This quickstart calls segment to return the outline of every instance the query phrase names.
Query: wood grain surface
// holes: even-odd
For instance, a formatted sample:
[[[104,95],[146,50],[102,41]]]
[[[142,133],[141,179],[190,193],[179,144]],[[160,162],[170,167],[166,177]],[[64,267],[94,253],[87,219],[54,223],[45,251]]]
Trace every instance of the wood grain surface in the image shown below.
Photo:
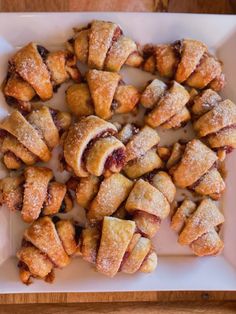
[[[73,313],[77,312],[96,313],[128,313],[132,314],[159,313],[166,313],[170,314],[175,313],[205,313],[209,314],[230,313],[236,313],[236,292],[200,292],[149,292],[105,293],[100,294],[96,293],[68,293],[30,294],[0,295],[0,313],[15,313],[19,314],[38,313],[50,314],[51,313]],[[61,11],[124,11],[147,12],[165,11],[170,12],[209,13],[236,14],[236,0],[0,0],[0,12]]]

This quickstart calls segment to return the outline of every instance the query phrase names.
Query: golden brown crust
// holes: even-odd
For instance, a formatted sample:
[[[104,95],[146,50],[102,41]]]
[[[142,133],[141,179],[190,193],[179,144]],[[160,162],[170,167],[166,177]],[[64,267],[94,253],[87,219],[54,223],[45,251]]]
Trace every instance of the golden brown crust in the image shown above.
[[[193,99],[194,102],[192,107],[192,111],[197,117],[193,125],[193,126],[199,137],[206,137],[207,142],[210,147],[223,151],[229,152],[236,147],[236,106],[233,102],[228,99],[222,101],[221,96],[211,89],[207,89]]]
[[[185,199],[181,205],[177,210],[172,219],[171,226],[174,230],[180,233],[179,235],[178,242],[182,245],[189,245],[195,254],[199,256],[210,255],[214,255],[219,253],[223,248],[223,242],[220,238],[216,228],[224,222],[224,217],[215,204],[211,199],[206,199],[202,200],[198,208],[195,203],[189,200]]]
[[[108,52],[105,62],[105,70],[116,72],[119,72],[121,68],[128,58],[133,52],[137,51],[137,47],[135,43],[132,39],[129,38],[124,36],[120,36],[117,41],[114,42]]]
[[[94,147],[91,144],[93,140],[97,140],[101,137],[105,137],[104,134],[106,133],[108,137],[117,131],[114,125],[99,118],[95,116],[89,116],[82,119],[70,127],[67,135],[64,142],[64,156],[67,163],[73,170],[77,176],[84,177],[88,177],[89,173],[86,168],[86,159],[84,156],[85,151]]]
[[[49,99],[53,96],[53,88],[58,86],[70,78],[76,81],[80,81],[81,76],[76,64],[76,58],[72,53],[66,50],[61,50],[53,52],[49,52],[46,48],[35,43],[29,43],[29,44],[20,49],[10,60],[6,79],[3,88],[7,103],[23,112],[31,112],[31,105],[30,101],[37,95],[43,102]]]
[[[201,89],[208,85],[212,81],[221,74],[222,70],[222,67],[220,62],[214,57],[208,54],[205,54],[201,60],[200,63],[195,70],[187,80],[186,82],[189,86]]]
[[[42,279],[46,279],[47,276],[52,272],[53,266],[52,262],[43,254],[40,250],[33,246],[30,246],[26,247],[22,247],[17,253],[17,258],[23,263],[27,266],[28,270],[24,269],[23,267],[19,266],[21,275],[21,279],[24,284],[29,284],[31,283],[30,278],[31,276]],[[28,275],[26,277],[25,274],[27,271]],[[24,270],[24,275],[23,273]]]
[[[17,74],[13,73],[7,80],[5,85],[4,88],[4,94],[7,96],[9,96],[17,99],[23,101],[29,101],[35,96],[35,92],[33,88],[30,85],[30,84],[25,81],[19,76]]]
[[[144,54],[144,61],[142,65],[143,69],[150,72],[155,73],[156,70],[160,75],[165,77],[174,79],[180,83],[184,83],[192,87],[201,89],[208,86],[217,91],[221,90],[225,84],[224,74],[222,72],[222,66],[221,62],[209,53],[205,44],[199,41],[190,39],[183,39],[170,44],[154,46],[146,45],[143,50]]]
[[[82,246],[81,251],[83,259],[91,263],[96,263],[97,253],[98,251],[101,234],[100,230],[95,226],[96,227],[91,227],[87,228],[82,231]]]
[[[107,53],[112,44],[112,40],[115,32],[118,26],[116,24],[109,22],[95,20],[91,24],[91,29],[89,35],[89,44],[88,63],[89,67],[94,68],[101,69],[103,68]]]
[[[44,201],[43,211],[42,209],[43,216],[44,215],[51,215],[55,214],[59,212],[64,199],[66,194],[66,187],[64,184],[54,181],[52,182],[50,182],[47,187],[47,196]]]
[[[176,188],[171,178],[167,173],[163,171],[159,171],[159,172],[155,174],[151,180],[152,185],[156,188],[165,196],[169,203],[172,203],[174,200],[176,192]]]
[[[12,177],[7,177],[1,180],[0,181],[0,189],[1,203],[6,204],[9,209],[14,210],[21,210],[22,219],[26,222],[30,223],[37,219],[40,214],[45,215],[52,215],[62,211],[67,212],[71,210],[73,206],[72,200],[66,192],[66,186],[63,184],[55,181],[51,181],[53,177],[53,173],[50,169],[43,167],[32,167],[25,168],[23,175]]]
[[[180,127],[185,125],[191,119],[191,115],[187,107],[183,107],[183,108],[166,122],[163,125],[162,123],[162,128],[167,129],[176,128],[180,128]]]
[[[170,205],[165,197],[160,191],[150,184],[141,179],[139,179],[135,184],[131,192],[130,193],[125,206],[128,212],[132,213],[138,210],[146,212],[162,219],[166,218],[168,216],[170,209]]]
[[[85,228],[82,232],[82,248],[81,250],[83,259],[91,263],[95,264],[98,271],[111,277],[115,276],[119,271],[127,273],[133,273],[137,271],[150,272],[156,268],[157,262],[157,258],[156,254],[151,246],[151,241],[135,231],[135,225],[134,221],[121,219],[113,217],[104,217],[102,228],[98,226]]]
[[[215,106],[209,111],[200,117],[194,124],[194,128],[200,137],[203,137],[209,134],[215,133],[226,127],[228,127],[232,126],[236,124],[236,105],[232,102],[230,100],[226,100],[219,103]]]
[[[200,141],[195,139],[187,143],[183,156],[173,171],[173,176],[174,182],[178,187],[183,188],[187,187],[193,184],[207,172],[213,165],[217,161],[217,157],[215,153]]]
[[[46,254],[53,263],[58,267],[64,267],[70,263],[70,258],[66,253],[63,247],[57,232],[54,224],[50,218],[46,216],[39,219],[32,224],[29,228],[25,230],[24,234],[24,238],[31,243],[42,252]]]
[[[29,228],[25,230],[22,245],[17,254],[19,261],[18,265],[21,281],[26,284],[31,284],[31,277],[45,280],[47,282],[52,282],[54,278],[54,268],[59,267],[61,268],[67,266],[70,262],[70,256],[75,255],[77,248],[77,244],[74,224],[68,220],[62,220],[56,221],[56,227],[51,218],[47,217],[43,217],[34,222]]]
[[[112,215],[125,200],[128,196],[132,188],[133,184],[129,179],[120,174],[114,174],[109,177],[104,179],[100,186],[99,190],[96,196],[92,202],[89,208],[88,215],[87,215],[89,220],[94,221],[102,220],[104,216]]]
[[[155,169],[162,168],[164,164],[158,155],[155,148],[148,150],[144,155],[139,158],[136,159],[127,164],[123,169],[125,173],[129,178],[134,179],[139,177],[154,170]]]
[[[205,174],[195,186],[194,189],[196,192],[202,195],[208,195],[212,198],[215,199],[219,199],[223,192],[225,188],[225,184],[224,181],[219,172],[216,168],[212,168]]]
[[[51,52],[47,55],[46,64],[50,72],[53,85],[57,86],[60,85],[66,81],[71,77],[73,80],[78,81],[80,80],[80,73],[77,67],[76,66],[76,60],[75,56],[70,53],[69,51],[63,50],[58,50],[60,51]]]
[[[150,84],[147,85],[141,96],[140,103],[146,108],[152,108],[158,102],[165,92],[167,88],[167,86],[165,83],[158,79],[153,79]]]
[[[82,207],[87,209],[88,208],[90,203],[92,200],[96,195],[98,193],[100,182],[99,178],[95,177],[97,176],[90,175],[90,176],[84,178],[80,178],[79,182],[76,188],[76,199],[78,204]]]
[[[162,76],[171,78],[174,77],[174,71],[175,71],[178,60],[177,56],[176,55],[174,47],[170,45],[159,45],[161,46],[156,46],[154,49],[154,55],[156,67],[157,70],[160,74]]]
[[[75,33],[74,46],[74,50],[75,54],[79,61],[83,62],[81,63],[86,63],[88,58],[89,39],[89,34],[90,30],[88,29],[83,29],[81,30],[76,30]]]
[[[150,252],[151,246],[151,242],[148,238],[142,237],[140,237],[136,244],[130,253],[127,258],[122,265],[121,270],[122,272],[131,274],[137,272],[140,268],[145,258],[148,254]]]
[[[90,93],[88,85],[85,83],[82,83],[78,84],[74,84],[68,87],[66,91],[66,101],[69,108],[72,113],[79,117],[90,115],[94,114],[94,111],[92,103],[92,99]]]
[[[140,96],[139,92],[135,87],[121,83],[121,79],[120,74],[103,71],[93,70],[89,70],[86,75],[88,84],[85,83],[75,84],[69,87],[66,92],[66,100],[69,107],[72,112],[79,117],[89,115],[96,112],[96,115],[104,119],[109,119],[114,114],[131,112],[138,103]]]
[[[96,267],[98,271],[111,277],[113,277],[118,271],[120,267],[123,257],[128,246],[131,240],[135,230],[135,222],[127,220],[122,220],[112,217],[105,217],[103,222],[102,233],[100,244],[96,261]]]
[[[181,83],[187,80],[188,77],[193,73],[207,49],[206,45],[199,41],[195,40],[187,39],[184,40],[182,40],[181,45],[181,57],[176,71],[175,78],[177,82]]]
[[[32,167],[28,167],[24,173],[25,178],[24,189],[24,193],[23,204],[21,212],[22,217],[24,221],[30,223],[38,218],[46,198],[48,185],[53,176],[53,174],[51,170],[47,168]]]
[[[146,119],[146,123],[152,127],[157,127],[163,124],[173,117],[177,114],[180,113],[185,106],[189,100],[190,97],[189,94],[185,88],[176,82],[174,81],[171,87],[164,94],[160,99],[154,108],[151,112],[147,114]],[[177,125],[179,124],[178,122]]]
[[[102,69],[113,72],[119,72],[122,66],[125,64],[135,67],[139,67],[143,60],[141,55],[135,42],[131,39],[122,35],[122,31],[118,25],[112,22],[95,20],[91,23],[82,29],[76,29],[74,38],[68,41],[68,45],[71,51],[73,51],[80,62],[87,63],[90,68],[94,68],[102,71]]]
[[[59,144],[59,131],[67,129],[71,121],[71,116],[67,113],[53,111],[49,108],[45,106],[35,106],[32,112],[25,117],[18,111],[14,111],[0,123],[0,129],[4,130],[9,133],[4,135],[1,147],[1,151],[3,152],[5,164],[8,168],[18,169],[22,163],[29,165],[36,163],[39,159],[46,162],[51,158],[51,150]],[[9,162],[9,152],[12,156],[12,161],[18,161],[18,166],[15,167]],[[5,159],[5,155],[8,155],[8,160]]]
[[[14,55],[10,61],[15,70],[24,80],[30,84],[42,100],[46,100],[51,98],[53,93],[52,86],[50,79],[50,74],[39,53],[37,47],[35,43],[30,43],[21,49]]]
[[[202,92],[202,93],[198,95],[198,93],[195,98],[194,96],[193,102],[193,106],[192,104],[191,110],[195,116],[200,116],[212,109],[217,103],[221,101],[221,96],[213,90],[211,89],[207,89]]]
[[[51,156],[50,152],[48,148],[37,132],[31,124],[22,116],[20,112],[16,111],[14,111],[11,115],[1,122],[0,127],[1,129],[5,130],[11,134],[30,151],[35,155],[37,156],[45,162],[49,160]]]
[[[142,129],[129,140],[126,146],[126,153],[127,155],[126,160],[127,162],[137,158],[139,158],[145,154],[151,148],[159,143],[160,139],[157,132],[155,130],[148,126],[144,126]]]
[[[114,96],[114,101],[117,106],[114,111],[118,114],[122,113],[126,113],[130,112],[134,109],[138,102],[140,98],[140,95],[137,89],[131,85],[118,85],[117,89]]]
[[[86,76],[93,101],[96,115],[104,119],[110,118],[112,114],[111,109],[113,99],[121,77],[119,74],[109,72],[93,70],[89,70]]]
[[[75,253],[77,249],[77,244],[75,238],[76,235],[75,230],[74,224],[69,220],[60,220],[54,225],[56,225],[56,229],[59,237],[61,241],[65,251],[69,256],[75,254]]]

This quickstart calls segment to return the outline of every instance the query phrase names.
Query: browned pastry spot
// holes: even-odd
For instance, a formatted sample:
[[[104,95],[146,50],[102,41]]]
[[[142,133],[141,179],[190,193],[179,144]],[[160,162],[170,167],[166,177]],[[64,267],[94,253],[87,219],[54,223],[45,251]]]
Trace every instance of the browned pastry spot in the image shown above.
[[[95,264],[97,271],[111,277],[115,276],[118,272],[133,273],[138,271],[147,272],[153,271],[157,265],[157,257],[151,245],[151,241],[135,231],[135,222],[128,220],[124,220],[112,217],[104,217],[101,229],[97,227],[87,228],[82,232],[82,257],[91,263]]]
[[[53,180],[53,174],[50,169],[43,167],[29,167],[25,169],[23,174],[13,177],[6,177],[0,181],[0,196],[1,204],[5,204],[10,210],[17,210],[21,211],[22,218],[25,222],[30,223],[37,219],[40,215],[53,215],[59,212],[67,212],[71,210],[73,206],[72,200],[66,190],[66,185]]]
[[[68,128],[71,122],[71,115],[65,112],[56,111],[44,106],[35,106],[32,111],[24,117],[19,111],[14,111],[0,123],[0,128],[6,133],[2,136],[1,151],[3,154],[3,161],[7,168],[12,169],[18,169],[24,164],[29,166],[34,164],[39,160],[46,162],[51,158],[51,150],[59,144],[60,135]]]
[[[60,220],[53,222],[51,218],[47,217],[37,219],[29,228],[25,230],[21,248],[18,250],[17,255],[19,261],[18,265],[20,278],[24,284],[30,284],[32,278],[42,279],[47,282],[51,282],[55,279],[54,270],[57,267],[63,268],[70,263],[70,256],[74,255],[78,249],[75,237],[76,234],[74,224],[68,220]]]
[[[219,254],[222,250],[224,245],[218,234],[219,230],[218,226],[220,226],[224,221],[224,217],[215,204],[211,199],[207,198],[207,199],[202,200],[198,206],[193,202],[187,199],[185,199],[177,209],[175,213],[172,218],[171,226],[175,231],[179,232],[179,236],[178,241],[181,245],[189,245],[193,252],[198,256],[213,255]]]

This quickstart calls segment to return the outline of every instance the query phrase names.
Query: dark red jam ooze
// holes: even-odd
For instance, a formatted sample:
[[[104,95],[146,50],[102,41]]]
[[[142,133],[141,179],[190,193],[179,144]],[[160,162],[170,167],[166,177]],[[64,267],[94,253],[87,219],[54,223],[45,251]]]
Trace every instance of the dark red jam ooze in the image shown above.
[[[75,40],[74,38],[70,38],[68,41],[69,44],[73,45]]]
[[[53,216],[52,219],[53,223],[55,224],[61,220],[58,216]]]
[[[108,170],[115,166],[118,168],[122,168],[124,166],[125,162],[125,158],[126,158],[124,149],[122,148],[120,148],[112,153],[112,155],[108,156],[108,157],[105,163],[105,169]]]
[[[86,162],[87,156],[89,152],[89,151],[95,143],[95,142],[101,138],[105,138],[109,136],[110,135],[112,135],[116,132],[112,129],[108,129],[108,130],[102,132],[95,137],[88,143],[86,148],[83,153],[82,157],[82,161],[84,165]]]
[[[49,51],[44,47],[40,45],[37,45],[37,48],[38,52],[42,58],[43,60],[44,61],[45,61],[47,56],[49,53]]]

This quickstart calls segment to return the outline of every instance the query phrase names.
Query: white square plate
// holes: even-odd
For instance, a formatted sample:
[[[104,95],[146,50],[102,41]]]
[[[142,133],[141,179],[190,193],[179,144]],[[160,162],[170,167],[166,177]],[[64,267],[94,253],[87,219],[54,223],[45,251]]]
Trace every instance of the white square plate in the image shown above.
[[[95,272],[91,266],[79,258],[74,259],[70,266],[62,270],[57,270],[55,282],[51,285],[38,280],[29,286],[23,285],[18,278],[17,260],[14,256],[16,251],[19,246],[25,226],[21,221],[18,213],[11,213],[5,208],[0,209],[0,293],[35,292],[92,292],[115,291],[176,290],[236,290],[236,251],[235,247],[236,231],[236,211],[235,207],[236,199],[236,151],[228,156],[226,166],[228,170],[227,188],[221,203],[226,219],[223,232],[225,247],[223,254],[219,256],[199,258],[192,256],[188,248],[182,248],[177,243],[177,236],[169,227],[169,220],[163,223],[160,231],[154,241],[159,257],[159,264],[155,272],[147,275],[143,274],[128,275],[120,274],[112,279]],[[228,82],[223,94],[236,102],[236,91],[235,87],[236,75],[236,20],[235,16],[214,15],[130,13],[71,13],[7,14],[1,13],[0,18],[0,82],[4,79],[7,69],[7,62],[11,53],[31,40],[42,44],[51,49],[61,46],[72,34],[72,27],[84,25],[94,19],[108,20],[119,23],[126,34],[141,44],[170,42],[183,38],[193,38],[205,42],[224,62],[224,69]],[[121,70],[126,81],[141,87],[150,79],[150,75],[136,69]],[[64,95],[65,85],[50,102],[53,107],[64,108]],[[2,93],[0,99],[0,117],[5,116],[8,111]],[[77,207],[72,214],[83,220],[83,214]],[[67,175],[56,172],[56,178],[63,181]],[[57,164],[54,158],[49,164],[57,170]],[[168,142],[173,142],[173,137],[167,136]],[[1,170],[0,176],[4,176],[4,170]],[[175,135],[181,136],[181,131]],[[54,156],[58,153],[56,149]]]

